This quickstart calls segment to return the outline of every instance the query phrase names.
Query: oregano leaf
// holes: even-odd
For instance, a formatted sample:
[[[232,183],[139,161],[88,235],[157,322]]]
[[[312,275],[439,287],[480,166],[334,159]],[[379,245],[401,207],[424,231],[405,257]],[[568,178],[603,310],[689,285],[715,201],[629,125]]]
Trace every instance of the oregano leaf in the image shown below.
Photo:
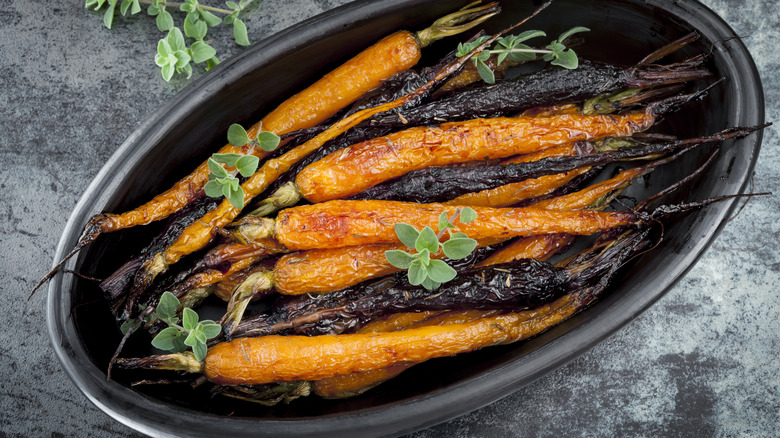
[[[192,330],[197,325],[198,321],[198,315],[192,308],[185,307],[182,312],[182,326],[187,330]]]
[[[162,295],[156,307],[155,312],[158,318],[163,320],[170,319],[175,317],[177,308],[180,303],[177,297],[172,293],[166,290]]]
[[[198,342],[197,344],[193,346],[193,351],[195,358],[199,361],[203,361],[205,358],[207,354],[208,350],[206,344],[201,342]]]
[[[237,18],[235,18],[233,22],[233,28],[234,38],[236,43],[241,46],[246,46],[250,45],[248,37],[247,28],[243,21]]]
[[[207,196],[215,198],[222,196],[222,189],[220,184],[217,181],[213,180],[206,183],[204,187],[205,192]]]
[[[247,144],[250,140],[248,135],[245,129],[241,125],[237,124],[232,124],[229,128],[227,134],[228,140],[232,145],[237,146],[242,146]]]
[[[162,8],[156,18],[156,24],[159,30],[165,32],[169,31],[174,27],[174,23],[173,18],[169,12]]]
[[[415,243],[420,233],[420,232],[410,225],[405,223],[397,223],[394,227],[395,232],[400,241],[406,246],[411,248],[415,248]]]
[[[227,198],[233,207],[241,210],[244,206],[244,193],[242,188],[238,186],[238,189],[231,192]]]
[[[468,238],[459,237],[457,238],[452,238],[442,243],[442,249],[446,257],[450,259],[457,260],[465,258],[475,249],[478,244],[476,240]]]
[[[220,178],[224,178],[229,176],[229,172],[220,164],[212,158],[207,159],[207,165],[210,171],[215,177]]]
[[[245,155],[237,160],[236,167],[240,174],[245,177],[249,177],[255,173],[259,164],[259,158],[253,155]]]
[[[400,269],[404,270],[409,268],[411,264],[415,259],[415,257],[408,253],[404,251],[400,250],[389,250],[385,252],[385,256],[388,262],[393,266]]]
[[[212,155],[212,159],[220,163],[223,163],[229,167],[235,166],[238,161],[243,155],[235,153],[230,153],[220,154],[216,153]]]
[[[571,48],[563,52],[559,53],[551,63],[551,65],[556,65],[562,67],[566,69],[576,69],[578,66],[578,58],[576,54]]]
[[[414,246],[417,251],[421,252],[426,249],[430,252],[433,253],[437,252],[439,248],[439,241],[437,236],[433,229],[427,226],[419,233]]]
[[[445,262],[441,260],[435,259],[430,261],[428,268],[427,273],[431,280],[440,283],[444,283],[449,281],[453,279],[457,275],[457,271],[450,266]]]
[[[173,327],[167,327],[159,332],[151,341],[152,346],[161,350],[169,351],[174,349],[174,339],[179,336],[179,330]]]
[[[475,63],[477,68],[477,70],[480,76],[486,83],[491,84],[495,84],[495,76],[493,71],[481,60],[477,59]]]
[[[461,223],[467,223],[471,222],[477,218],[477,214],[473,208],[467,206],[463,208],[460,212],[459,219]]]
[[[279,146],[280,142],[280,137],[273,133],[268,131],[259,131],[257,138],[257,143],[260,148],[264,150],[269,152],[275,150]]]
[[[416,286],[421,284],[427,276],[427,271],[421,264],[420,260],[414,260],[411,264],[408,270],[408,275],[407,273],[409,283]]]
[[[213,322],[214,321],[206,320],[201,322],[202,327],[201,328],[202,333],[206,336],[207,340],[212,339],[216,337],[220,334],[222,329],[220,325]]]
[[[202,41],[196,41],[191,45],[192,56],[193,62],[198,63],[204,62],[211,58],[216,54],[216,50],[212,47],[206,43]],[[205,32],[202,34],[205,35]]]

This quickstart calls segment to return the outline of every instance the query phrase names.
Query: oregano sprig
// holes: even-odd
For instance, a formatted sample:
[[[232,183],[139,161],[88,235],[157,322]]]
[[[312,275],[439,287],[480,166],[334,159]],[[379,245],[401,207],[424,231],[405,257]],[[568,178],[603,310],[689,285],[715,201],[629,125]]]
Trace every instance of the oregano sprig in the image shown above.
[[[408,247],[412,248],[417,252],[408,252],[401,250],[390,250],[385,252],[385,257],[391,265],[408,271],[408,279],[411,285],[421,285],[429,290],[437,289],[441,284],[451,280],[456,276],[456,271],[443,260],[432,259],[431,255],[441,250],[447,258],[455,260],[467,257],[477,246],[476,240],[469,238],[466,234],[452,231],[456,227],[453,223],[457,218],[462,223],[472,222],[477,216],[475,211],[469,207],[457,209],[451,217],[447,217],[447,212],[442,212],[439,218],[439,233],[434,232],[432,228],[427,226],[419,231],[411,225],[404,223],[399,223],[394,226],[396,234],[401,242]],[[450,238],[444,242],[440,241],[446,232]]]
[[[157,319],[166,323],[168,327],[160,331],[153,339],[151,343],[155,348],[176,353],[184,352],[190,346],[197,360],[202,361],[207,353],[207,341],[218,336],[221,331],[221,326],[211,320],[199,321],[199,316],[192,308],[182,307],[178,299],[172,292],[164,292],[154,311],[143,319],[147,322]],[[124,322],[120,328],[122,333],[137,329],[140,325],[133,319]],[[182,314],[181,319],[176,315],[180,307]]]
[[[237,176],[239,174],[248,178],[256,172],[259,164],[259,158],[253,155],[230,153],[226,154],[215,154],[207,160],[207,164],[210,171],[209,180],[204,187],[206,195],[212,197],[219,197],[224,196],[236,208],[244,208],[244,193]],[[250,139],[246,130],[240,124],[232,124],[228,130],[228,141],[235,146],[243,146],[248,144],[253,147],[259,147],[266,151],[273,151],[280,144],[280,138],[271,132],[260,130],[254,139]]]
[[[497,66],[507,59],[516,62],[526,62],[536,59],[537,54],[543,54],[542,59],[549,62],[553,65],[568,69],[576,69],[579,63],[577,55],[571,48],[567,48],[563,43],[567,38],[577,33],[590,30],[581,26],[577,26],[561,34],[557,39],[552,41],[543,49],[535,49],[523,43],[529,39],[546,36],[545,32],[537,30],[530,30],[517,35],[510,35],[498,38],[492,49],[483,50],[471,58],[482,79],[489,84],[495,83],[495,73],[486,63],[492,54],[497,54]],[[457,56],[464,56],[486,41],[490,37],[484,36],[469,43],[459,43],[457,50]]]
[[[186,0],[182,2],[173,2],[161,0],[120,0],[89,0],[85,0],[85,7],[99,12],[105,5],[103,17],[104,25],[111,30],[119,4],[119,12],[122,16],[138,14],[142,10],[141,3],[148,5],[146,14],[155,17],[157,29],[168,34],[158,44],[155,62],[161,70],[164,81],[170,81],[175,73],[185,74],[188,79],[192,76],[192,64],[206,63],[207,71],[219,63],[215,50],[206,39],[209,28],[216,27],[223,23],[232,27],[236,44],[246,46],[250,44],[246,24],[238,17],[245,12],[254,0],[230,1],[225,2],[227,9],[200,4],[198,0]],[[181,27],[176,26],[175,20],[169,9],[177,9],[186,14]],[[215,14],[227,15],[224,20]],[[190,46],[185,40],[184,36],[190,39]]]

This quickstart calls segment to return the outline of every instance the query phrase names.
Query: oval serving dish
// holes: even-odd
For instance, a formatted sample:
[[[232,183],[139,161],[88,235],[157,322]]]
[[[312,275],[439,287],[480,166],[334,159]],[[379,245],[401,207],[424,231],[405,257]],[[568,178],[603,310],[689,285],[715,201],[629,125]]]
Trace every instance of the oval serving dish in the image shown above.
[[[723,227],[736,202],[723,202],[676,220],[666,230],[662,244],[624,269],[607,295],[584,312],[528,341],[424,363],[357,398],[327,401],[312,396],[272,408],[210,395],[206,389],[191,390],[187,385],[152,385],[130,388],[129,382],[145,378],[131,372],[115,372],[113,381],[106,381],[106,366],[121,336],[97,286],[83,279],[59,273],[50,281],[47,324],[54,348],[68,375],[93,403],[119,421],[143,433],[156,436],[320,436],[359,437],[400,434],[436,424],[492,402],[566,363],[623,326],[665,293],[690,268]],[[105,165],[75,208],[59,243],[54,260],[59,260],[74,246],[86,221],[100,211],[116,212],[135,207],[165,189],[224,144],[225,132],[231,123],[250,125],[287,97],[380,38],[398,29],[418,30],[461,4],[428,0],[356,1],[301,23],[255,45],[191,84],[131,135]],[[756,125],[764,122],[763,92],[753,61],[742,43],[716,14],[695,1],[631,0],[577,1],[558,0],[521,29],[542,29],[552,38],[573,25],[591,28],[578,52],[582,58],[630,65],[657,48],[695,29],[703,38],[674,57],[680,59],[712,50],[709,65],[715,75],[727,78],[706,96],[667,118],[660,130],[686,138],[740,125]],[[726,142],[711,169],[684,191],[669,198],[671,202],[737,193],[744,189],[760,151],[761,132],[741,140]],[[154,224],[102,236],[65,267],[90,276],[106,277],[160,228]],[[635,184],[628,194],[642,199],[688,174],[707,158],[703,149],[657,171],[643,184]],[[502,29],[531,13],[531,2],[502,2],[503,12],[484,26],[489,33]],[[426,50],[425,65],[457,44],[450,38]],[[148,339],[129,341],[123,356],[148,354]]]

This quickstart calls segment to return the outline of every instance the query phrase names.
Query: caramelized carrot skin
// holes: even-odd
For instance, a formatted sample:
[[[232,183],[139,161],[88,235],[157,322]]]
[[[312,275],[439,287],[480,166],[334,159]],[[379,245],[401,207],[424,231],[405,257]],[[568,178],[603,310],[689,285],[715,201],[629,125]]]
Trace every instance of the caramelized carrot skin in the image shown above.
[[[623,116],[563,114],[546,117],[529,117],[478,119],[462,122],[442,124],[438,127],[416,127],[354,145],[334,153],[302,170],[296,178],[296,183],[304,197],[311,202],[319,202],[351,196],[379,183],[402,175],[408,172],[432,166],[440,166],[492,158],[500,158],[537,151],[565,143],[608,136],[624,136],[649,128],[655,119],[651,114],[635,113]]]
[[[407,31],[399,31],[384,38],[323,77],[317,83],[317,87],[310,87],[290,98],[269,114],[263,122],[263,128],[270,131],[269,120],[275,129],[288,132],[317,125],[347,105],[355,101],[366,92],[380,86],[384,80],[415,65],[419,61],[421,54],[419,45],[413,34]]]
[[[566,295],[552,303],[533,310],[478,319],[470,322],[437,326],[428,326],[386,333],[371,333],[313,336],[266,336],[254,338],[240,338],[230,342],[217,344],[208,350],[203,372],[212,382],[223,385],[256,384],[296,380],[318,380],[349,373],[383,369],[402,362],[417,362],[476,350],[488,346],[513,342],[532,336],[567,318],[579,309],[577,295]]]
[[[419,61],[421,54],[416,38],[409,31],[399,31],[384,38],[323,77],[308,88],[289,98],[248,130],[249,137],[254,138],[260,129],[280,134],[314,126],[330,117],[365,93],[379,86],[386,79],[413,66]],[[150,201],[135,209],[121,214],[106,214],[101,223],[101,232],[108,232],[145,224],[164,218],[177,211],[201,194],[201,189],[208,180],[209,170],[205,161],[196,170]],[[217,152],[223,154],[229,153],[252,154],[262,159],[269,153],[258,148],[239,147],[228,144]]]
[[[318,249],[290,254],[281,257],[274,267],[274,277],[276,290],[282,294],[295,295],[306,293],[322,293],[340,289],[374,277],[388,275],[401,270],[388,263],[384,253],[388,250],[395,249],[406,250],[405,246],[401,244],[376,244],[374,245],[364,245],[342,248],[334,248]]]
[[[441,204],[419,204],[402,202],[365,200],[361,201],[334,201],[291,208],[281,211],[277,217],[276,236],[280,243],[292,250],[312,249],[382,243],[399,243],[393,225],[401,222],[409,224],[419,229],[429,226],[437,232],[439,215],[445,211],[451,214],[455,207]],[[502,238],[563,232],[571,234],[586,235],[617,226],[630,224],[636,222],[636,216],[630,212],[554,211],[530,207],[520,208],[502,208],[474,207],[478,219],[467,224],[457,224],[458,230],[477,240]]]

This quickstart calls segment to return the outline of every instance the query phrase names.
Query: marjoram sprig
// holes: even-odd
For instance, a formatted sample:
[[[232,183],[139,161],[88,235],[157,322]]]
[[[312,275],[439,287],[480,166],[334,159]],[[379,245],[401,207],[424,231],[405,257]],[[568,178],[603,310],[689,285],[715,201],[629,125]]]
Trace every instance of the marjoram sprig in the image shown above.
[[[413,285],[421,285],[429,290],[437,289],[441,284],[456,278],[457,272],[443,260],[432,259],[431,255],[435,254],[441,250],[446,257],[453,260],[465,258],[477,247],[477,241],[460,232],[452,232],[456,227],[453,223],[459,216],[459,222],[466,223],[473,221],[477,216],[475,211],[469,207],[457,209],[449,219],[446,212],[442,212],[439,218],[439,233],[434,232],[432,228],[427,226],[419,231],[411,225],[404,223],[399,223],[394,226],[396,234],[401,242],[408,247],[412,248],[417,252],[408,252],[401,250],[390,250],[385,252],[385,256],[390,264],[400,269],[408,270],[408,281]],[[449,236],[448,240],[440,242],[446,232]]]
[[[250,44],[245,23],[240,19],[240,15],[247,9],[254,0],[230,1],[224,2],[227,9],[200,4],[198,0],[186,0],[180,3],[161,0],[120,0],[92,0],[85,0],[85,7],[98,11],[104,7],[103,20],[105,26],[111,30],[117,11],[117,4],[119,4],[119,13],[123,16],[138,14],[141,10],[141,3],[147,4],[147,15],[155,17],[157,29],[168,34],[159,41],[155,58],[155,63],[161,70],[164,81],[170,81],[175,73],[186,74],[188,80],[192,74],[192,64],[206,63],[206,71],[219,63],[215,50],[206,39],[209,28],[216,27],[223,23],[232,26],[235,43],[244,47]],[[177,9],[186,14],[181,27],[177,26],[169,9]],[[214,13],[225,14],[224,20]],[[184,35],[191,40],[190,46],[185,40]]]
[[[557,39],[552,41],[543,49],[535,49],[523,43],[529,39],[546,36],[545,32],[537,30],[530,30],[517,35],[509,35],[498,39],[492,49],[484,50],[471,58],[483,80],[490,84],[495,83],[495,74],[486,62],[493,53],[497,55],[497,66],[507,59],[519,63],[535,60],[538,54],[543,54],[542,59],[554,65],[569,69],[576,69],[578,65],[578,58],[575,52],[564,45],[564,41],[576,33],[589,31],[589,29],[581,26],[577,26],[561,34]],[[469,43],[459,43],[457,50],[457,56],[464,56],[486,41],[490,37],[484,36]]]
[[[215,154],[210,157],[207,164],[210,171],[209,180],[204,187],[205,192],[207,196],[218,198],[224,195],[235,208],[244,208],[244,193],[237,176],[239,174],[248,178],[256,172],[259,164],[259,158],[253,155],[230,153],[226,154]],[[246,130],[240,124],[232,124],[228,130],[228,141],[235,146],[243,146],[248,144],[252,147],[258,147],[266,151],[272,151],[277,148],[280,142],[280,138],[271,132],[259,130],[258,134],[254,139],[250,139]]]

